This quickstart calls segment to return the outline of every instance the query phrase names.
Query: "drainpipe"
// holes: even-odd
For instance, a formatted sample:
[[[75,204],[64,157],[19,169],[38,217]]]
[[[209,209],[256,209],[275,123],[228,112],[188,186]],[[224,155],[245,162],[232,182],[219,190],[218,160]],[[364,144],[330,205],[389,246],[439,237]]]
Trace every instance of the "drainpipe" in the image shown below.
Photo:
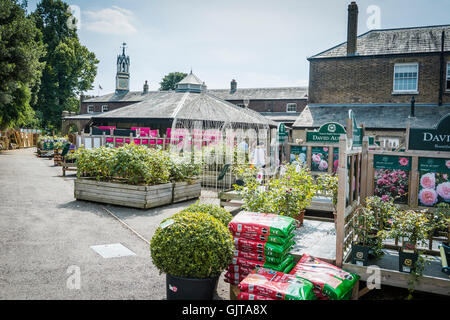
[[[440,71],[439,92],[438,105],[441,106],[442,106],[443,94],[443,89],[444,81],[443,77],[444,71],[444,47],[445,31],[442,31],[441,40],[440,62]]]

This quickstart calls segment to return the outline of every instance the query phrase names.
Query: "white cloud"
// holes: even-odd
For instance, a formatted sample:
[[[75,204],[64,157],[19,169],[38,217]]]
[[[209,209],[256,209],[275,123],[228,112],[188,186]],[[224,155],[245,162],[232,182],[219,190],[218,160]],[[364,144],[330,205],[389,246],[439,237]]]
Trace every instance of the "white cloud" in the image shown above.
[[[118,35],[128,35],[133,34],[137,32],[136,28],[132,24],[135,17],[133,13],[129,10],[121,8],[117,6],[112,6],[112,8],[106,8],[96,12],[92,11],[86,11],[85,14],[87,18],[87,22],[84,23],[84,26],[89,30],[100,33]]]

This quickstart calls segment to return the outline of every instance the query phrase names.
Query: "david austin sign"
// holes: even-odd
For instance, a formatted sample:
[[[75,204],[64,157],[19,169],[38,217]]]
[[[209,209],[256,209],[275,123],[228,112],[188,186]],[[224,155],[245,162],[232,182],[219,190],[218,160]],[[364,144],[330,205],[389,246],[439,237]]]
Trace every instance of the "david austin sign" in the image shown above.
[[[413,128],[410,129],[409,138],[409,144],[408,148],[411,150],[421,150],[444,151],[450,151],[450,114],[446,114],[439,122],[436,128],[425,129]]]
[[[318,142],[335,143],[339,143],[339,138],[341,134],[345,134],[346,132],[344,128],[341,124],[332,122],[334,123],[327,123],[321,126],[318,131],[308,132],[306,138],[307,142]]]

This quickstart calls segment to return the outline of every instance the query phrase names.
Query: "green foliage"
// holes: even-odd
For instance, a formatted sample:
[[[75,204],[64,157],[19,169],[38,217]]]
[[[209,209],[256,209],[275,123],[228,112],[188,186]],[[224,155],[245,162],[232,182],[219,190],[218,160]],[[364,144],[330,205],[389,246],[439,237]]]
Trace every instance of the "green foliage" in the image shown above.
[[[35,115],[33,110],[30,106],[31,97],[31,88],[36,87],[39,83],[39,81],[44,64],[40,59],[45,53],[45,49],[41,39],[42,35],[36,27],[32,18],[26,16],[25,9],[15,0],[0,0],[0,129],[11,127],[37,126],[38,124],[35,119]]]
[[[172,72],[164,76],[164,77],[160,83],[160,87],[159,90],[175,90],[175,88],[176,84],[187,76],[187,74],[186,73],[176,72]]]
[[[168,154],[162,151],[132,144],[128,144],[118,148],[110,148],[104,147],[93,149],[87,149],[81,148],[76,151],[74,156],[77,160],[78,166],[77,175],[80,176],[94,177],[98,180],[102,180],[107,181],[119,178],[130,184],[138,184],[153,185],[166,183],[170,181],[169,161]]]
[[[200,212],[209,214],[220,221],[227,227],[233,217],[232,216],[227,210],[217,205],[207,203],[201,204],[197,201],[197,202],[187,207],[187,208],[180,212],[180,213],[191,212]]]
[[[171,179],[178,182],[185,181],[189,181],[200,175],[202,166],[201,163],[195,161],[190,157],[183,157],[172,153],[169,156],[170,173]]]
[[[43,41],[47,47],[47,53],[42,60],[46,63],[42,74],[40,90],[33,93],[37,96],[33,108],[39,111],[42,118],[43,125],[48,128],[51,126],[60,127],[60,118],[63,110],[72,111],[78,111],[79,106],[78,97],[82,92],[91,89],[96,75],[98,61],[93,53],[80,44],[76,29],[70,28],[68,21],[73,18],[68,8],[68,4],[60,0],[42,0],[32,15],[43,35]]]
[[[337,207],[338,187],[338,177],[335,175],[323,174],[318,176],[317,181],[316,179],[317,190],[326,193],[331,193],[332,197],[332,202],[335,209],[335,211]]]
[[[232,236],[228,229],[217,219],[206,213],[196,212],[186,212],[182,214],[177,214],[163,221],[156,231],[151,240],[150,248],[153,264],[162,272],[180,277],[197,278],[208,278],[220,275],[223,270],[232,262],[234,246]]]
[[[258,178],[258,169],[242,167],[238,174],[244,181],[244,186],[234,186],[241,196],[244,202],[244,209],[251,211],[271,213],[288,216],[294,218],[298,216],[300,212],[304,210],[309,206],[317,188],[311,175],[308,169],[299,165],[293,165],[289,164],[284,167],[284,173],[277,178],[269,180],[265,186],[260,185],[261,178]]]

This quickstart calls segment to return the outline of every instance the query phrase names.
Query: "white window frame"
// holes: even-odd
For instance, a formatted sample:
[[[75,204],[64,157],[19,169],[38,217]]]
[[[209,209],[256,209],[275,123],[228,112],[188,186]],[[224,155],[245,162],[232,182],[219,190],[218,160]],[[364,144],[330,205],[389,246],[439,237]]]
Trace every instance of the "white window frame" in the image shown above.
[[[446,75],[446,81],[445,85],[446,87],[446,91],[450,91],[450,87],[448,88],[447,89],[447,84],[450,80],[450,62],[447,62]]]
[[[286,112],[294,113],[297,112],[297,103],[287,103],[286,106]],[[289,106],[293,106],[293,105],[295,106],[295,110],[294,111],[290,110],[289,111]]]
[[[88,105],[87,108],[87,112],[90,113],[94,113],[94,105]]]
[[[102,105],[102,112],[108,112],[109,110],[109,109],[108,105]]]
[[[419,63],[417,62],[413,63],[396,63],[394,64],[393,75],[393,85],[392,94],[418,94],[418,90],[419,70]],[[396,90],[395,87],[395,68],[398,66],[416,66],[417,68],[416,87],[416,89],[414,90]]]

